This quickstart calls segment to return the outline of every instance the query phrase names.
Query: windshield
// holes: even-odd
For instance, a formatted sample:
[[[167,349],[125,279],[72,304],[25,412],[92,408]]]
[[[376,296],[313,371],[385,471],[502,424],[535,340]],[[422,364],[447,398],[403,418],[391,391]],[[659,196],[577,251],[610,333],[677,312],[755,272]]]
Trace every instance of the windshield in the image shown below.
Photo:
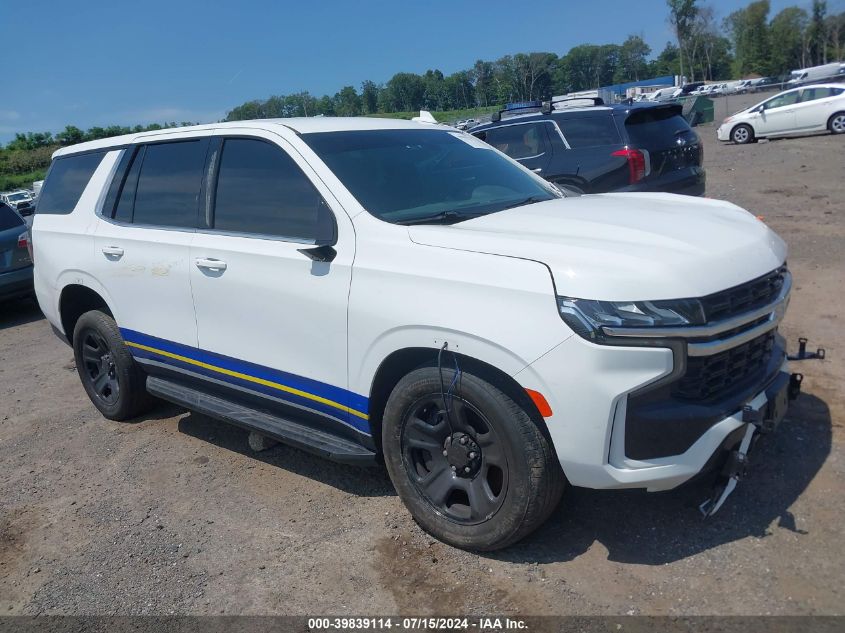
[[[453,223],[528,203],[553,199],[558,196],[551,187],[524,171],[486,144],[464,134],[442,130],[403,129],[312,133],[301,136],[365,208],[373,215],[387,222],[409,224],[437,221]]]
[[[8,196],[10,201],[18,201],[25,200],[29,198],[28,194],[24,193],[16,193]]]

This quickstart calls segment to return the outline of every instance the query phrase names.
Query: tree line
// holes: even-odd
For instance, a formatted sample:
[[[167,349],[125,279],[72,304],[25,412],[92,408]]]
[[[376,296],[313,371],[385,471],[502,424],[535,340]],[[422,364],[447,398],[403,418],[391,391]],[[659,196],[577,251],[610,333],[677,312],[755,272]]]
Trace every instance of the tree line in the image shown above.
[[[52,153],[60,147],[98,139],[133,133],[137,133],[194,124],[189,122],[171,122],[160,124],[154,123],[146,126],[138,125],[133,127],[116,125],[104,127],[96,126],[83,130],[70,124],[63,130],[55,135],[49,132],[39,132],[17,133],[12,141],[7,144],[5,148],[0,147],[0,191],[29,185],[31,181],[43,178],[44,171],[50,163]]]
[[[494,61],[477,60],[470,68],[447,75],[436,69],[421,74],[398,72],[382,85],[367,79],[359,89],[348,84],[334,95],[315,96],[306,91],[249,101],[232,109],[225,120],[323,115],[342,116],[415,111],[421,109],[436,111],[462,110],[525,100],[546,99],[552,96],[663,75],[684,75],[689,81],[726,79],[754,74],[762,76],[781,75],[794,69],[841,59],[845,45],[845,12],[829,16],[825,0],[813,0],[811,12],[796,6],[787,7],[770,18],[770,0],[757,0],[719,21],[713,7],[698,0],[667,0],[668,20],[675,32],[676,41],[667,43],[662,51],[653,59],[651,49],[639,35],[631,35],[621,44],[584,44],[576,46],[560,57],[554,52],[519,53],[504,56]]]
[[[345,116],[410,112],[425,109],[436,112],[460,111],[499,106],[507,102],[538,99],[625,82],[666,75],[684,75],[690,81],[736,78],[755,74],[763,76],[780,75],[797,68],[840,60],[845,52],[845,13],[829,14],[825,0],[813,0],[810,11],[791,5],[770,17],[770,0],[756,0],[718,21],[715,9],[704,0],[666,0],[669,21],[676,38],[655,55],[640,35],[633,34],[620,44],[580,44],[562,55],[551,52],[516,53],[493,60],[477,60],[471,67],[447,75],[434,68],[422,73],[398,72],[383,84],[366,79],[358,89],[348,84],[333,95],[314,96],[307,91],[249,101],[230,110],[225,120],[324,115]],[[0,151],[0,173],[24,174],[49,162],[49,152],[25,153],[118,135],[176,126],[176,122],[159,125],[93,127],[85,131],[71,125],[58,133],[20,133]]]

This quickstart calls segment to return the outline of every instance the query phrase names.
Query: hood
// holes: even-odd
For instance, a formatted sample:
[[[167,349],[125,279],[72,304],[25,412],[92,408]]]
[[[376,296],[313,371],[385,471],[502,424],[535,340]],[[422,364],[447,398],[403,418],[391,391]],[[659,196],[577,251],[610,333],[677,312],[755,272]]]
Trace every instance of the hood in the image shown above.
[[[775,269],[786,260],[786,245],[774,232],[748,212],[728,202],[661,193],[618,193],[579,196],[523,206],[452,225],[421,225],[408,227],[411,240],[422,245],[492,254],[538,261],[550,268],[559,295],[579,298],[614,301],[675,299],[704,296],[743,283]]]

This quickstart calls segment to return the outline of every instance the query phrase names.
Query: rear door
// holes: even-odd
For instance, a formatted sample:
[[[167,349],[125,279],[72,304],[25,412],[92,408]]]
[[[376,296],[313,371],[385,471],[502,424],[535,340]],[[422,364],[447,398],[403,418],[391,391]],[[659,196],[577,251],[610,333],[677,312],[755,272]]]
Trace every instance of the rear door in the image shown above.
[[[842,94],[845,89],[836,87],[819,86],[802,89],[800,97],[795,107],[796,117],[796,129],[807,131],[825,129],[829,118],[835,111],[837,104],[837,97]]]
[[[95,273],[111,298],[117,323],[135,355],[153,363],[169,362],[168,354],[180,354],[182,347],[196,348],[197,332],[189,275],[189,249],[196,231],[199,199],[210,132],[200,136],[180,133],[126,149],[108,193],[95,234]]]

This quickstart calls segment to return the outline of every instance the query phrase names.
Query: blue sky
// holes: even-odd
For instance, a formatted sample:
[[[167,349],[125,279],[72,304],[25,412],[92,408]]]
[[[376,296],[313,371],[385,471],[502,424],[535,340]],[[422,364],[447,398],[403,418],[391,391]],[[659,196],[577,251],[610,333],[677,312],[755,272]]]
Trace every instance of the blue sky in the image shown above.
[[[307,90],[316,95],[333,94],[344,85],[357,86],[365,79],[383,82],[399,71],[421,72],[435,67],[447,74],[470,66],[478,58],[493,60],[505,54],[541,50],[562,54],[579,43],[621,43],[628,34],[639,34],[658,52],[671,37],[663,0],[544,1],[478,0],[471,2],[432,0],[273,2],[198,0],[28,1],[0,0],[0,19],[5,37],[0,54],[0,144],[11,139],[16,131],[58,131],[69,123],[85,129],[94,125],[149,123],[167,121],[213,121],[222,118],[228,109],[250,99]],[[748,0],[711,0],[721,18]],[[772,0],[772,14],[787,5],[809,6],[810,0]],[[828,0],[829,10],[842,10],[845,0]],[[13,39],[19,26],[20,42]]]

